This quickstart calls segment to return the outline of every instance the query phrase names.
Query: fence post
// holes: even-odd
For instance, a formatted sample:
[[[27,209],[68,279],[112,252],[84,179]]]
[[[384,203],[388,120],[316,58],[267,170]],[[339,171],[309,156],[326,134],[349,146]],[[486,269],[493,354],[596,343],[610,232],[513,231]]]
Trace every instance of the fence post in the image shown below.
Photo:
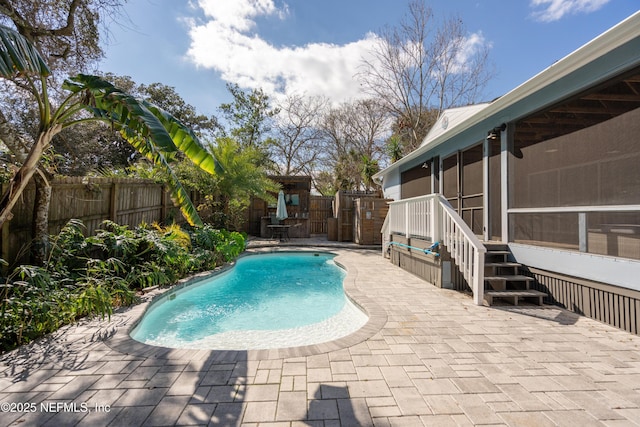
[[[118,200],[119,184],[115,180],[111,186],[111,190],[109,212],[110,221],[117,222],[117,206]]]
[[[166,189],[164,185],[160,185],[161,197],[161,216],[160,221],[161,223],[165,223],[167,216],[167,193]]]

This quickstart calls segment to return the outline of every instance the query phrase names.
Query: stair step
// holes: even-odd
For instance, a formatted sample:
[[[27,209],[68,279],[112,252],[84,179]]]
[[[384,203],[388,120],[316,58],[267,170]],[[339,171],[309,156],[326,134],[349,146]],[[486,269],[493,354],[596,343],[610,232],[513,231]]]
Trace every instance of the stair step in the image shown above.
[[[493,242],[489,241],[484,241],[483,244],[487,249],[488,250],[508,250],[508,245],[504,243]]]
[[[543,298],[547,296],[546,293],[534,290],[504,290],[500,291],[486,291],[484,295],[490,307],[491,306],[494,298],[513,298],[514,305],[518,305],[519,299],[524,298],[536,298],[538,305],[543,305]]]
[[[493,250],[489,249],[486,251],[486,255],[501,255],[510,254],[510,251],[506,250]]]
[[[535,279],[534,278],[526,276],[520,275],[501,275],[499,276],[486,276],[483,278],[487,281],[532,281]]]
[[[489,262],[484,264],[487,267],[518,267],[522,266],[522,264],[514,262]]]
[[[523,296],[547,296],[547,294],[543,292],[535,290],[508,290],[496,291],[492,290],[485,292],[485,296],[490,295],[494,297]]]

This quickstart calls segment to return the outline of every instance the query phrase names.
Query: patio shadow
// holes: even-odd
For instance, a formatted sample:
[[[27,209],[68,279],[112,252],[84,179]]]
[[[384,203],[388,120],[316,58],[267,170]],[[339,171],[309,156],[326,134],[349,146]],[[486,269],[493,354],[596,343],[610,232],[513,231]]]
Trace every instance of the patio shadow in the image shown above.
[[[369,425],[373,425],[366,403],[363,399],[354,399],[350,398],[348,388],[325,384],[321,384],[315,393],[312,401],[310,401],[307,414],[307,425],[312,426],[323,425],[323,421],[329,421],[336,420],[336,424],[345,427],[356,427]]]
[[[548,306],[496,306],[498,305],[490,307],[493,309],[497,309],[502,311],[521,314],[523,315],[551,321],[555,322],[562,325],[574,325],[580,317],[579,315],[558,307]]]
[[[121,349],[105,347],[102,343],[116,339],[113,324],[106,328],[89,327],[80,323],[62,328],[57,332],[6,354],[1,357],[0,391],[10,400],[30,402],[29,412],[4,414],[0,426],[12,424],[35,425],[116,425],[129,426],[152,425],[241,425],[247,384],[248,358],[246,351],[209,351],[165,349],[124,340]],[[82,334],[90,339],[79,339]],[[55,380],[61,376],[65,381]]]

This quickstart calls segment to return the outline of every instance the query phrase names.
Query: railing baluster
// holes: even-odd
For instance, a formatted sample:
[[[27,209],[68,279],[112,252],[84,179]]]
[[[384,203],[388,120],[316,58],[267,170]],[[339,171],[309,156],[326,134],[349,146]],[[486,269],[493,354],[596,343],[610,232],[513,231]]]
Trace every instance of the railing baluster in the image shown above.
[[[473,291],[475,303],[479,305],[483,304],[484,282],[484,256],[486,249],[468,226],[443,197],[437,194],[390,202],[389,233],[403,234],[407,237],[429,238],[432,242],[439,241],[446,247]]]

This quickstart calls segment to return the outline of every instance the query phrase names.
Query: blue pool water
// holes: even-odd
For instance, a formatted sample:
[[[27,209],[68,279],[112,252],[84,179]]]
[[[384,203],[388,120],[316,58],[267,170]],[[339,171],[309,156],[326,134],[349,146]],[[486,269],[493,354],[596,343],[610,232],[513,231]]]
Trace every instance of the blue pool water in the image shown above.
[[[269,348],[310,344],[337,338],[360,328],[368,318],[350,302],[344,293],[342,283],[346,272],[333,262],[333,255],[324,253],[287,253],[246,256],[238,260],[236,266],[227,272],[185,288],[163,298],[151,306],[131,334],[133,338],[141,342],[175,348],[205,348],[214,349]]]

